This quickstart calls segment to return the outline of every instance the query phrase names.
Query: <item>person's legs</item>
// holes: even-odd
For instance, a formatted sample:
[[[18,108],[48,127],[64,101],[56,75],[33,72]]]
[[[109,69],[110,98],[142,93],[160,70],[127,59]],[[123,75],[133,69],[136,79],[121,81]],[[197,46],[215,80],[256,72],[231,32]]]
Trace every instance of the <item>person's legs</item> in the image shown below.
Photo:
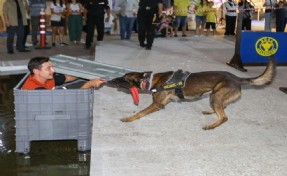
[[[124,17],[125,16],[121,16],[119,17],[120,25],[120,36],[121,40],[124,40],[126,36],[126,32],[127,24],[128,20],[127,22],[127,17],[126,16]]]
[[[272,12],[265,12],[264,16],[265,18],[264,30],[268,32],[272,31],[271,30],[272,15]]]
[[[146,30],[146,26],[145,24],[146,18],[145,14],[138,14],[137,20],[138,32],[138,39],[141,47],[145,47]]]
[[[39,31],[40,20],[40,16],[31,16],[31,28],[32,32],[31,30],[32,36],[32,41],[33,45],[36,45],[38,42],[37,35],[38,29]]]
[[[93,43],[94,32],[95,28],[95,24],[94,20],[97,20],[92,17],[88,17],[87,22],[87,27],[86,42],[86,48],[90,48],[91,46],[92,41]]]
[[[75,39],[77,43],[79,43],[81,39],[82,30],[83,26],[83,22],[82,15],[76,15],[75,24],[76,25],[75,28]]]
[[[151,48],[153,44],[155,32],[155,26],[156,25],[152,24],[153,19],[153,15],[147,15],[147,19],[146,23],[147,29],[146,34],[147,42],[146,49],[151,49]]]
[[[200,30],[199,29],[201,24],[201,20],[200,16],[197,16],[196,14],[196,33],[194,34],[199,35],[200,35]]]
[[[178,29],[180,25],[180,17],[178,16],[176,16],[175,21],[174,34],[175,32],[174,36],[177,37]]]
[[[104,16],[99,16],[101,17],[98,17],[96,21],[97,35],[97,41],[103,41],[104,35],[105,26],[104,25]]]
[[[236,16],[231,16],[230,25],[230,35],[235,35],[235,30],[236,20]]]
[[[230,16],[227,15],[225,16],[226,22],[225,32],[224,35],[231,35],[231,28],[230,30],[231,26],[230,27],[231,23],[231,19]]]
[[[75,18],[74,19],[75,15],[69,15],[68,18],[68,28],[69,38],[71,42],[72,42],[76,41],[75,32],[76,27]]]
[[[187,17],[186,16],[182,16],[181,19],[182,32],[182,36],[185,37],[186,35],[186,31]]]
[[[64,43],[64,27],[63,26],[59,26],[58,29],[60,41],[60,43]]]
[[[205,27],[206,20],[206,16],[201,16],[201,24],[200,35],[202,35]]]
[[[18,20],[17,34],[17,38],[16,47],[19,51],[21,51],[25,50],[24,43],[23,45],[24,34],[25,30],[24,32],[24,28],[22,20]]]
[[[24,48],[27,40],[27,38],[30,32],[30,19],[27,19],[27,25],[24,26],[24,35],[23,42]]]
[[[136,18],[134,17],[129,17],[128,20],[126,32],[126,36],[125,39],[129,40],[131,37],[132,32],[134,24]]]
[[[245,23],[246,27],[246,30],[251,30],[251,19],[249,18],[247,19],[246,20],[246,25]]]
[[[14,40],[14,36],[17,31],[17,26],[11,26],[7,27],[7,32],[8,34],[7,39],[6,43],[7,41],[6,45],[8,53],[12,54],[14,49],[13,48]]]
[[[52,45],[55,46],[55,42],[58,28],[57,26],[52,26],[52,36],[51,37],[52,41]]]

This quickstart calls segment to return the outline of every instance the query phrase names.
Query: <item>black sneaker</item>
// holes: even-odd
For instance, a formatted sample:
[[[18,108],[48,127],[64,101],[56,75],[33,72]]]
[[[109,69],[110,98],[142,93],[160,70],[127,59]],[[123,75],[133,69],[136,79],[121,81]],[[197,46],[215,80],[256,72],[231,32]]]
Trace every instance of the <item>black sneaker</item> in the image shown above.
[[[147,45],[146,50],[151,50],[151,48],[152,47],[148,46]]]
[[[146,47],[146,44],[142,43],[140,43],[141,48],[142,47]]]
[[[14,51],[12,50],[10,50],[6,53],[10,54],[14,54]]]
[[[52,46],[55,47],[57,45],[54,43],[52,43]]]

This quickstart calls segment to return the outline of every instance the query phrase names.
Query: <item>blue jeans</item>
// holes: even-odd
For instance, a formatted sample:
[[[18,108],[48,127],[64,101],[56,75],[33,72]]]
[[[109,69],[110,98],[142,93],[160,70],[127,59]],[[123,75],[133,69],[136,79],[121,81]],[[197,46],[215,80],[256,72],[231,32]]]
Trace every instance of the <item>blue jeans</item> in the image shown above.
[[[264,18],[265,16],[265,21],[264,30],[268,32],[271,32],[272,28],[272,20],[273,12],[265,12]]]
[[[129,40],[131,36],[134,24],[136,18],[135,17],[131,17],[121,16],[119,20],[120,24],[120,34],[121,40]]]

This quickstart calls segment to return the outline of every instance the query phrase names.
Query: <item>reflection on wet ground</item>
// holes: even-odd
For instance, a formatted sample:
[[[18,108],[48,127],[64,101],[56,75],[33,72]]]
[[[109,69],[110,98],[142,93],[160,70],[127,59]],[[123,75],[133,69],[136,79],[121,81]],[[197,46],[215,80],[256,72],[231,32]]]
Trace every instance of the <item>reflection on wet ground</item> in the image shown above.
[[[82,176],[89,175],[90,161],[90,152],[77,152],[77,140],[57,141],[37,141],[31,142],[31,152],[27,154],[21,154],[15,153],[15,128],[13,94],[13,87],[22,79],[24,75],[15,75],[11,76],[0,76],[0,169],[0,176],[37,176],[41,175],[54,176]]]

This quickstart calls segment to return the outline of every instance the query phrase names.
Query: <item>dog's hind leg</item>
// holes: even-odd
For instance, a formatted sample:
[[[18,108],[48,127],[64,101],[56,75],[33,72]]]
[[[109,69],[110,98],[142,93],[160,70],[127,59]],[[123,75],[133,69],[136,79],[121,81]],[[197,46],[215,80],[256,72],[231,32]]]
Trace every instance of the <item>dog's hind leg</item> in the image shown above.
[[[232,102],[236,100],[240,97],[241,93],[240,91],[240,87],[232,85],[228,86],[224,85],[221,85],[217,90],[215,89],[213,93],[210,96],[210,101],[213,111],[217,114],[218,118],[218,120],[212,124],[207,126],[203,127],[204,130],[213,129],[217,127],[228,120],[228,118],[225,113],[224,110],[225,107]],[[210,110],[206,112],[212,112],[212,110]]]
[[[154,112],[159,110],[163,108],[165,106],[160,105],[156,103],[152,103],[152,104],[143,110],[132,116],[127,118],[122,118],[121,121],[124,122],[131,122],[135,120],[140,119],[142,117]]]

